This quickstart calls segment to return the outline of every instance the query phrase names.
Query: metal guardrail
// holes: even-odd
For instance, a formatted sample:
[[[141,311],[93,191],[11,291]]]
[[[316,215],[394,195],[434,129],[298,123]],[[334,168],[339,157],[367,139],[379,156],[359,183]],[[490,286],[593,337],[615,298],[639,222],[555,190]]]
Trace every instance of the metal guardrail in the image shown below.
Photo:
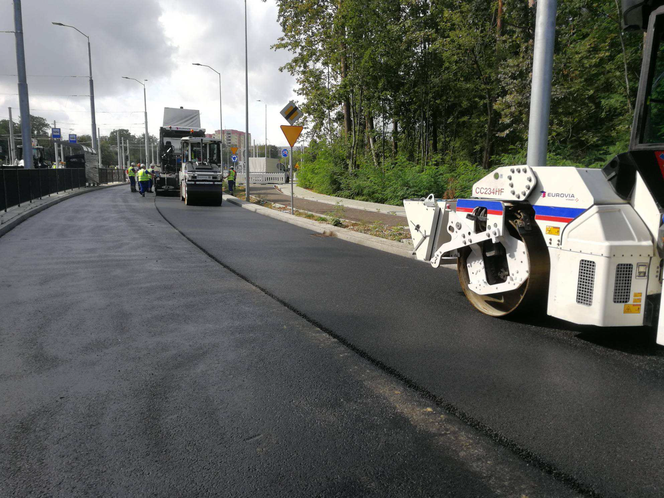
[[[99,180],[99,184],[105,184],[118,182],[122,182],[126,181],[125,176],[125,171],[120,169],[102,168],[98,168]]]
[[[67,191],[86,186],[85,168],[55,169],[28,169],[9,167],[0,167],[0,209],[6,212],[9,207],[19,206],[23,203],[30,203],[34,200],[56,193]]]
[[[282,184],[286,183],[286,173],[262,173],[258,172],[256,173],[250,173],[251,183],[254,184]],[[241,183],[245,183],[246,174],[237,174],[237,182]]]

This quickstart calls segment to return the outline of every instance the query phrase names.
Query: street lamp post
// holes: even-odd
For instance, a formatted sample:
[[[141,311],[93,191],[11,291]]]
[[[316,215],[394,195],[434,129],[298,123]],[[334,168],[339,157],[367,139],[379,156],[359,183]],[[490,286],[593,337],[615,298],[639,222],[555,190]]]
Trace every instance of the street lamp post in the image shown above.
[[[267,164],[267,104],[260,99],[256,100],[259,102],[263,102],[264,103],[265,107],[265,152],[266,166]]]
[[[101,150],[98,142],[95,112],[94,89],[93,76],[92,71],[91,52],[90,37],[74,26],[56,22],[52,22],[53,25],[71,28],[75,30],[86,37],[88,47],[89,69],[90,104],[91,114],[92,136],[92,148],[97,150],[98,166],[101,167]]]
[[[149,152],[148,145],[149,141],[148,122],[147,106],[146,87],[145,83],[140,81],[137,79],[124,76],[123,75],[122,79],[132,80],[137,82],[143,86],[144,92],[144,111],[145,133],[145,141],[144,139],[145,147],[145,158],[146,164],[149,160]],[[146,78],[145,82],[149,81]]]
[[[245,164],[246,184],[245,197],[246,201],[251,202],[250,195],[250,171],[248,154],[249,152],[249,115],[248,92],[248,41],[247,18],[247,0],[245,0],[245,68],[245,96],[246,118],[245,145],[245,158],[246,166]]]
[[[192,63],[192,65],[197,66],[206,67],[213,71],[218,75],[219,87],[219,103],[220,125],[221,152],[221,157],[222,169],[223,167],[223,153],[224,149],[223,128],[223,123],[222,100],[222,80],[221,73],[213,68],[211,66],[199,63]],[[227,162],[230,163],[230,156]]]
[[[248,72],[248,41],[247,18],[247,0],[245,0],[245,55],[245,97],[246,119],[245,144],[245,154],[246,166],[245,170],[246,174],[246,200],[250,202],[250,172],[248,155],[249,151],[249,117]],[[264,2],[267,0],[261,0]]]

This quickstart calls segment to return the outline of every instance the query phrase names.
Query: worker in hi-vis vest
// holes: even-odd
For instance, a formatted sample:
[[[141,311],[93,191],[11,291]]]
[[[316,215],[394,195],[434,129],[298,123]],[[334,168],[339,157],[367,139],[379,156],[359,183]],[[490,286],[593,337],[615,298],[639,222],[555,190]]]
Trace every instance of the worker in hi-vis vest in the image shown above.
[[[129,178],[131,190],[131,192],[136,192],[136,172],[135,163],[132,162],[130,166],[129,166],[127,170],[127,174]]]
[[[151,163],[149,171],[148,169],[150,176],[148,187],[148,192],[151,193],[153,192],[153,187],[155,180],[156,173],[155,172],[155,165]]]
[[[230,195],[234,195],[234,191],[236,179],[236,172],[232,165],[227,176],[228,188]]]
[[[147,167],[142,163],[138,173],[139,190],[142,196],[145,197],[145,194],[148,190],[149,185],[150,175],[146,168]]]

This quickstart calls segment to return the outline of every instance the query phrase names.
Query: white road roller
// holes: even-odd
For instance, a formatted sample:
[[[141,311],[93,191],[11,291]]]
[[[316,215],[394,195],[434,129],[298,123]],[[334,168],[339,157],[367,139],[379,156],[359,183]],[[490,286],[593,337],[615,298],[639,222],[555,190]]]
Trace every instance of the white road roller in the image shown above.
[[[664,313],[660,314],[662,290],[662,265],[664,253],[664,0],[623,0],[625,23],[648,31],[629,152],[618,155],[602,169],[524,165],[500,167],[475,184],[470,199],[446,200],[432,197],[404,201],[416,257],[437,268],[444,258],[455,257],[461,286],[467,298],[480,312],[497,317],[513,313],[541,309],[549,315],[574,323],[604,327],[658,325],[657,343],[664,343]]]

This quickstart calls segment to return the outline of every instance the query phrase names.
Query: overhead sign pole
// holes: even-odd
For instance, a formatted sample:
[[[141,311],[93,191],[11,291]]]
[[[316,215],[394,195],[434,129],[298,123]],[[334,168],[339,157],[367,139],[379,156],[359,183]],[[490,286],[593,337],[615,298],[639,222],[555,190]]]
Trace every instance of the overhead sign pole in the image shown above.
[[[10,146],[10,159],[11,165],[15,165],[17,163],[17,159],[16,146],[14,134],[14,125],[12,115],[12,111],[11,107],[8,108],[9,114],[9,124]]]
[[[55,120],[54,123],[52,130],[52,136],[54,148],[56,168],[59,166],[59,156],[58,145],[55,139],[59,139],[61,137],[60,133],[60,129],[57,128],[57,123]]]

